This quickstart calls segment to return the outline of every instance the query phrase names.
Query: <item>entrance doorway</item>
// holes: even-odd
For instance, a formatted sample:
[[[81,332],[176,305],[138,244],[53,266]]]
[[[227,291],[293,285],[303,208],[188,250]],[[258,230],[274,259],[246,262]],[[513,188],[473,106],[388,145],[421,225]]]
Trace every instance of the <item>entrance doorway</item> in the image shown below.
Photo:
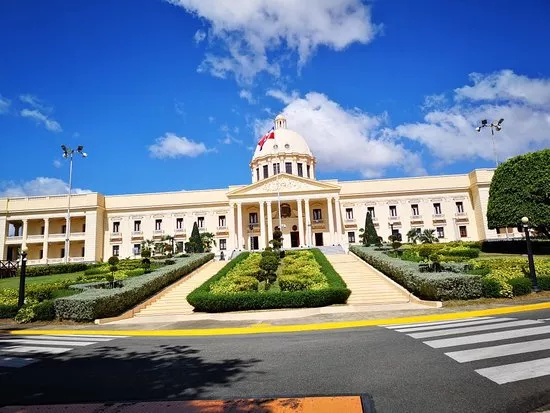
[[[323,246],[323,233],[315,233],[315,245],[318,246]]]
[[[258,250],[259,248],[259,241],[258,236],[251,236],[250,239],[250,249],[253,250]]]
[[[291,232],[290,231],[291,243],[291,247],[296,248],[300,246],[299,232],[295,231]]]

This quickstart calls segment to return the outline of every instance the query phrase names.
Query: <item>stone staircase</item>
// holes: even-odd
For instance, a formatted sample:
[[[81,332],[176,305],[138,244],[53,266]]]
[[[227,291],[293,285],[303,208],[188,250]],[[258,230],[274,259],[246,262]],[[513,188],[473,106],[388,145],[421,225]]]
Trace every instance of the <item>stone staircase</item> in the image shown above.
[[[213,261],[204,265],[196,272],[192,275],[181,280],[170,288],[170,289],[159,294],[154,301],[134,315],[138,318],[143,317],[181,315],[193,314],[193,307],[187,302],[186,298],[188,294],[218,272],[228,261]]]
[[[346,283],[348,287],[352,292],[347,302],[348,304],[353,305],[392,304],[409,303],[409,293],[397,286],[377,272],[368,264],[351,254],[339,253],[333,254],[325,254],[328,260]]]

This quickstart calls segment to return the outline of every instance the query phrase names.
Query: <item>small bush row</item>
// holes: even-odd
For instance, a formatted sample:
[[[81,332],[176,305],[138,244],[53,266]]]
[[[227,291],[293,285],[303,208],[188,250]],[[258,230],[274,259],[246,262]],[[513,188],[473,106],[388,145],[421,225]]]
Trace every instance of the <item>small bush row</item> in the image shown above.
[[[481,244],[481,251],[488,253],[518,254],[525,254],[527,253],[525,240],[516,239],[514,240],[503,240],[483,241]],[[539,240],[535,239],[532,243],[533,253],[537,255],[546,255],[550,254],[550,240]]]
[[[92,265],[84,263],[69,263],[65,264],[57,264],[34,266],[26,266],[26,276],[30,277],[41,276],[56,274],[72,273],[86,270]],[[18,277],[20,274],[20,267],[18,271]]]

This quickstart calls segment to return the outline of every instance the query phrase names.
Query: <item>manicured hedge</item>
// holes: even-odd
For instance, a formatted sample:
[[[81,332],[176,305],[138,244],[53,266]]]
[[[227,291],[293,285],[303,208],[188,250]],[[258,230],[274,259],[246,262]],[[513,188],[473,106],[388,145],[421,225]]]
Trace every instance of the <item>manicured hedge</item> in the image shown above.
[[[495,240],[493,241],[483,241],[481,247],[481,251],[488,253],[522,254],[526,254],[527,252],[525,240]],[[532,244],[533,252],[534,254],[541,255],[550,254],[550,240],[533,240]]]
[[[247,257],[249,253],[244,252],[231,261],[216,274],[188,295],[187,300],[195,309],[195,311],[216,312],[282,308],[295,308],[318,307],[345,303],[351,292],[326,258],[318,249],[311,249],[329,283],[329,288],[317,290],[293,291],[268,291],[264,293],[252,292],[242,292],[227,294],[214,294],[210,292],[210,286],[223,277],[236,265]]]
[[[80,263],[70,263],[66,264],[57,264],[38,266],[26,266],[26,276],[31,277],[38,276],[42,276],[54,274],[71,273],[75,272],[84,271],[90,268],[90,264]],[[20,267],[18,271],[18,277],[20,274]]]
[[[373,248],[355,246],[351,246],[350,250],[362,259],[395,281],[403,286],[417,296],[424,299],[435,300],[468,299],[481,297],[482,293],[481,277],[477,275],[471,275],[451,272],[427,273],[421,273],[418,268],[418,263],[392,258],[388,257],[384,252],[377,251]]]
[[[78,321],[89,321],[99,318],[116,316],[133,307],[212,259],[215,254],[195,254],[187,258],[176,259],[176,264],[162,267],[150,273],[137,277],[132,277],[122,281],[122,287],[109,289],[87,289],[79,294],[67,297],[60,298],[54,301],[56,316],[61,319],[70,319]]]

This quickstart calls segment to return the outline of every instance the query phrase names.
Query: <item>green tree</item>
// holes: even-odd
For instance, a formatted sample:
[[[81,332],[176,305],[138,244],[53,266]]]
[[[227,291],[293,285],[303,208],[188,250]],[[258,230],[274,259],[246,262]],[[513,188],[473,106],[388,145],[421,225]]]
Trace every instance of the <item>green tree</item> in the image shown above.
[[[273,249],[277,250],[281,249],[283,244],[282,241],[282,232],[278,229],[277,229],[273,231],[273,238],[270,242],[272,245]]]
[[[550,237],[550,148],[514,157],[499,165],[493,176],[489,192],[488,210],[487,211],[488,227],[492,229],[517,226],[523,216],[527,216],[535,230],[546,237]]]
[[[409,243],[414,243],[415,245],[419,237],[419,234],[416,228],[411,228],[407,233],[406,235]]]
[[[119,257],[117,256],[112,256],[108,259],[108,263],[110,266],[109,270],[110,268],[111,274],[105,278],[109,281],[112,288],[114,281],[114,275],[115,273],[118,269],[117,265],[119,262]]]
[[[187,252],[196,253],[200,253],[204,252],[204,247],[202,242],[201,235],[200,235],[197,223],[195,222],[193,226],[192,232],[190,237],[189,242],[186,243],[186,250]]]
[[[213,233],[209,232],[205,232],[201,234],[201,241],[203,246],[204,252],[211,252],[212,246],[216,246],[217,245],[215,239],[214,240],[215,235]]]
[[[380,238],[378,235],[372,219],[371,214],[367,212],[365,220],[365,229],[362,228],[358,231],[361,233],[359,237],[361,241],[364,246],[376,245],[380,243]]]
[[[435,234],[435,230],[433,229],[425,229],[422,233],[418,235],[418,239],[421,243],[426,244],[430,244],[439,242],[439,240]]]

